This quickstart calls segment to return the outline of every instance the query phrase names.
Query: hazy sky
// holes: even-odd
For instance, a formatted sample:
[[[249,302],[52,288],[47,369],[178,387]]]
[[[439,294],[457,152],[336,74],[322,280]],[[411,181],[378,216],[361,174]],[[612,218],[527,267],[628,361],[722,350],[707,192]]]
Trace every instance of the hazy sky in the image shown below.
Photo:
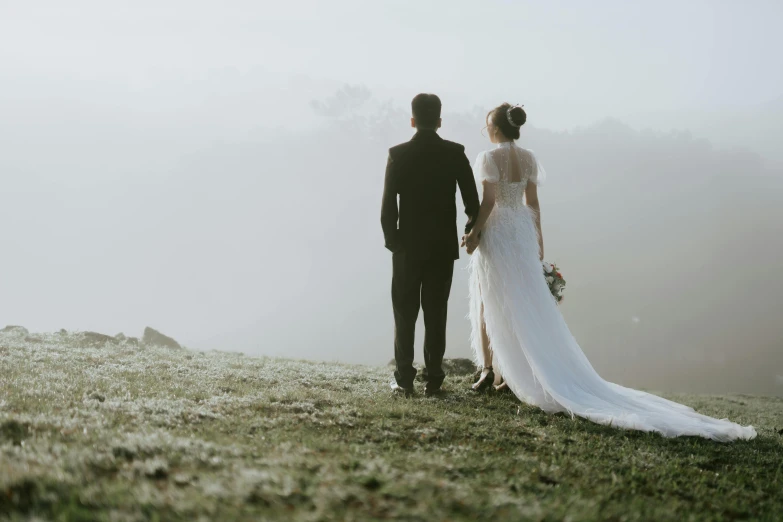
[[[527,104],[541,126],[560,129],[612,116],[642,124],[645,113],[750,106],[780,98],[783,73],[781,64],[783,4],[776,1],[602,1],[598,2],[444,1],[212,1],[4,1],[0,2],[0,57],[3,77],[61,81],[66,92],[72,85],[91,84],[94,90],[123,88],[129,96],[176,98],[184,105],[203,92],[183,92],[182,84],[198,84],[216,76],[234,84],[235,89],[266,87],[265,103],[272,121],[279,122],[322,92],[344,83],[364,84],[380,97],[388,96],[406,103],[413,93],[423,90],[439,92],[449,108],[464,109],[492,104],[501,99]]]
[[[380,236],[378,209],[386,147],[411,135],[406,115],[412,95],[424,91],[439,93],[445,105],[444,136],[465,142],[471,155],[489,144],[480,136],[481,110],[505,101],[524,104],[529,116],[523,137],[541,145],[552,183],[542,198],[548,217],[543,230],[574,278],[567,319],[586,340],[587,354],[611,360],[625,342],[613,324],[629,325],[630,313],[595,307],[593,302],[618,302],[606,284],[610,265],[618,255],[635,255],[622,245],[643,239],[654,254],[644,265],[649,271],[685,252],[704,260],[714,278],[732,274],[731,241],[747,238],[751,255],[774,259],[783,248],[777,235],[746,236],[738,224],[729,234],[718,222],[737,177],[764,194],[752,217],[778,216],[775,183],[783,165],[783,30],[783,3],[776,1],[377,1],[168,1],[0,0],[0,324],[22,324],[34,330],[80,329],[137,335],[149,324],[195,348],[234,348],[277,355],[376,362],[391,358],[390,267]],[[748,288],[735,280],[701,312],[702,326],[688,320],[676,332],[646,321],[652,316],[665,325],[694,312],[652,278],[633,306],[654,308],[633,332],[637,352],[662,343],[671,354],[693,345],[687,356],[698,362],[739,353],[720,327],[733,328],[712,317],[739,317],[732,307]],[[346,85],[365,87],[373,100],[357,112],[392,114],[381,141],[368,130],[350,131],[313,111],[312,100],[327,100]],[[760,331],[751,348],[768,355],[781,339],[774,312],[760,299],[741,326]],[[651,218],[672,186],[677,192],[675,214],[700,223],[702,240],[668,238],[674,229]],[[451,355],[465,356],[464,269],[452,289]],[[596,239],[579,227],[606,210],[632,216],[625,230],[612,229]],[[616,122],[593,126],[611,117],[636,129],[685,130],[711,143],[633,132]],[[763,157],[725,155],[720,148],[745,148]],[[682,186],[703,197],[695,210]],[[630,258],[619,277],[637,278]],[[710,266],[713,247],[724,264]],[[756,203],[753,196],[730,204],[747,219],[734,205]],[[678,150],[660,156],[661,142]],[[772,289],[783,284],[770,268]],[[387,101],[402,112],[378,110]],[[720,355],[709,351],[723,341]]]

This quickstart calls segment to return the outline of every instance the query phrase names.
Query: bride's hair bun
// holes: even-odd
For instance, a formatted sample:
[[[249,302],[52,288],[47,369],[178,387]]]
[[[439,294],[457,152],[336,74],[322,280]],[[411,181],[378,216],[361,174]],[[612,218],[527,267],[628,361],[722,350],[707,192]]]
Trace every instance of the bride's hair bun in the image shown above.
[[[526,113],[521,106],[513,106],[508,103],[503,103],[488,113],[487,118],[493,125],[500,129],[504,136],[513,140],[519,139],[520,135],[520,127],[526,123]]]
[[[526,123],[526,113],[521,106],[510,107],[510,109],[508,112],[509,117],[512,121],[513,125],[520,127]]]

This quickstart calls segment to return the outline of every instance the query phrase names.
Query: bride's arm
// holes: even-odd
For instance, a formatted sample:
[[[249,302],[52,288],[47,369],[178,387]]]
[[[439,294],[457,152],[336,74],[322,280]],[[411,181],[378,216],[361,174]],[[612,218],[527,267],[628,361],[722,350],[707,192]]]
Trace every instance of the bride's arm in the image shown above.
[[[543,260],[544,254],[544,248],[542,231],[541,227],[540,206],[537,191],[537,186],[535,182],[529,181],[526,187],[525,194],[526,203],[529,208],[534,211],[535,221],[535,225],[537,230],[539,241],[539,255],[541,260]]]
[[[464,237],[462,244],[467,247],[468,254],[472,254],[478,245],[481,231],[485,225],[495,205],[496,191],[497,184],[493,182],[483,181],[483,195],[481,204],[479,208],[478,216],[469,234]]]

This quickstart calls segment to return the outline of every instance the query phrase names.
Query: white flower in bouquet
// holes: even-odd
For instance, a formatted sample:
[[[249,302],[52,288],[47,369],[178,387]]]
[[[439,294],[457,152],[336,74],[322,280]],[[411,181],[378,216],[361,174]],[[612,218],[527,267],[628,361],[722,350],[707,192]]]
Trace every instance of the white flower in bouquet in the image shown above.
[[[547,274],[551,273],[553,270],[553,265],[549,263],[545,262],[543,264],[544,270]]]

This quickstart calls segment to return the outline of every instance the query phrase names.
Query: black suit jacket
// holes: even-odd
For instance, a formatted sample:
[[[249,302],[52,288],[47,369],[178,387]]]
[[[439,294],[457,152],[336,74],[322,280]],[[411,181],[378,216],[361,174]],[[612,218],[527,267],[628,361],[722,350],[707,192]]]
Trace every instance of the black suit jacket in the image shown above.
[[[479,210],[480,203],[471,167],[462,145],[442,139],[435,131],[419,130],[410,141],[391,148],[388,157],[381,213],[381,222],[384,234],[386,247],[393,252],[404,252],[421,259],[449,257],[456,260],[459,256],[459,240],[456,221],[456,189],[458,185],[469,221],[465,232],[470,230]],[[399,209],[396,201],[399,194]]]

